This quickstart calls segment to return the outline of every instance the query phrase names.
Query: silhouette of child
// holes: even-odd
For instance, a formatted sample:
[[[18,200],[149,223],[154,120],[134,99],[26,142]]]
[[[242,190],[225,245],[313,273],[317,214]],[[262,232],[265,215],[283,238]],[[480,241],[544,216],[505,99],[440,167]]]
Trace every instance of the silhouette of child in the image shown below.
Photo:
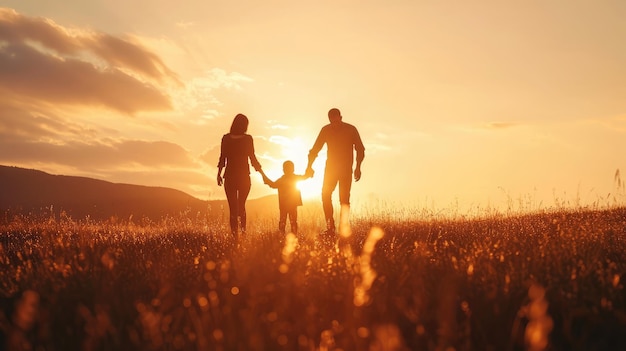
[[[308,172],[303,175],[294,174],[294,163],[291,161],[285,161],[283,164],[283,169],[284,175],[275,181],[269,179],[262,170],[260,172],[263,178],[265,184],[269,185],[270,187],[278,190],[280,218],[279,219],[279,231],[284,234],[288,216],[289,218],[292,233],[297,234],[297,207],[302,205],[301,193],[297,186],[297,182],[303,180],[313,177],[313,172]]]

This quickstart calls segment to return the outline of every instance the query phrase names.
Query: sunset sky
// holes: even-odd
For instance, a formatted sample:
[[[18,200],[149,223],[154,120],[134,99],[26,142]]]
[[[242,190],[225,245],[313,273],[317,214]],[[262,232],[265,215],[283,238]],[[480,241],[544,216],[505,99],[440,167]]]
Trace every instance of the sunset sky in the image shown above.
[[[505,207],[546,208],[556,203],[605,204],[616,197],[626,202],[623,188],[616,189],[616,170],[626,171],[626,1],[404,1],[272,1],[68,0],[62,1],[4,0],[0,8],[0,163],[59,174],[85,176],[114,182],[172,187],[202,199],[226,198],[215,180],[220,141],[238,112],[250,117],[249,133],[254,137],[257,156],[270,177],[279,177],[283,160],[294,160],[297,173],[305,172],[306,155],[332,106],[341,109],[344,120],[358,127],[366,149],[362,180],[353,185],[353,204],[362,205],[378,200],[394,205],[439,208]],[[303,195],[319,197],[323,172],[323,156],[314,165],[316,173]],[[275,193],[254,172],[251,198]]]

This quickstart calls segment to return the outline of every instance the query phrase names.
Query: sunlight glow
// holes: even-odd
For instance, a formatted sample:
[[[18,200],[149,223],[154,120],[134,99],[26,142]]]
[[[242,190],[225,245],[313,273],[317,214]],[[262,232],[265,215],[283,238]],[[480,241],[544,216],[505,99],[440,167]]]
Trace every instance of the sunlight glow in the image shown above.
[[[303,199],[308,199],[321,197],[321,193],[322,185],[323,175],[318,174],[316,173],[313,178],[298,182],[297,186],[299,190],[300,189]]]
[[[339,230],[341,237],[345,238],[349,238],[352,234],[351,228],[350,225],[350,206],[345,204],[341,205],[340,215],[340,219]]]
[[[304,174],[308,161],[308,153],[311,146],[306,143],[299,137],[291,138],[280,136],[271,136],[270,141],[281,146],[281,157],[273,163],[263,168],[270,179],[274,180],[277,179],[283,174],[282,166],[283,162],[289,160],[295,163],[295,174]],[[322,186],[324,169],[323,167],[326,161],[326,154],[325,149],[320,152],[313,166],[315,172],[313,178],[308,179],[298,182],[298,187],[301,192],[303,200],[321,197],[321,190]]]

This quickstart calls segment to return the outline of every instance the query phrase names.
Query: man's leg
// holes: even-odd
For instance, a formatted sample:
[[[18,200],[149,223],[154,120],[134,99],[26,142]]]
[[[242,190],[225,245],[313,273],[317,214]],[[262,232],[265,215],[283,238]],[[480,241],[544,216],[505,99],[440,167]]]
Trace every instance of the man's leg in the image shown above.
[[[337,185],[338,179],[336,176],[336,172],[330,171],[327,168],[324,175],[322,190],[322,203],[328,232],[329,231],[335,232],[335,225],[333,215],[332,194]]]
[[[339,188],[339,197],[341,205],[350,205],[350,195],[352,180],[352,171],[350,170],[346,172],[342,172],[338,178]]]
[[[352,181],[352,172],[350,169],[341,173],[339,179],[339,195],[341,207],[340,213],[340,217],[339,230],[341,236],[345,238],[351,236],[350,221],[350,193]]]

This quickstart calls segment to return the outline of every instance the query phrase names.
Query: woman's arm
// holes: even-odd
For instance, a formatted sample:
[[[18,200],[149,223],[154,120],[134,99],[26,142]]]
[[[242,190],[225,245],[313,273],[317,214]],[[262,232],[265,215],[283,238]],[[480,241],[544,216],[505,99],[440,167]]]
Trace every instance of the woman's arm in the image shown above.
[[[252,165],[257,172],[260,172],[262,168],[261,164],[259,162],[256,157],[254,148],[254,144],[252,136],[248,136],[250,137],[250,150],[249,157]]]
[[[218,167],[217,176],[217,183],[219,187],[223,184],[222,171],[225,166],[226,162],[225,143],[224,141],[225,135],[222,139],[220,149],[220,155],[217,167]]]
[[[261,169],[261,173],[263,178],[264,183],[271,187],[275,189],[279,187],[278,186],[277,182],[273,181],[266,176],[262,170]]]
[[[217,178],[217,182],[218,186],[221,186],[223,183],[223,179],[221,173],[223,168],[222,167],[218,167]]]

